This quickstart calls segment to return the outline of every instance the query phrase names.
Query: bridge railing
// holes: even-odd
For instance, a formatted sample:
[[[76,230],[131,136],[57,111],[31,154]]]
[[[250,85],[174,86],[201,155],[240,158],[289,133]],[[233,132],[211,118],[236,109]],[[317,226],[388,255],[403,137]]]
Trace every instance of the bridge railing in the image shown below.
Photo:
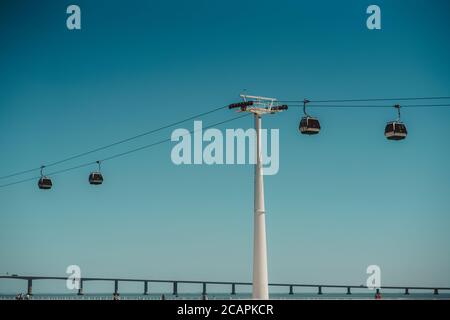
[[[187,280],[150,279],[111,278],[89,277],[79,278],[80,284],[78,292],[79,296],[85,294],[84,289],[84,283],[97,281],[114,283],[114,294],[119,294],[119,283],[124,282],[138,282],[143,284],[143,295],[149,295],[149,283],[166,283],[172,285],[172,294],[176,296],[178,295],[179,284],[197,284],[201,285],[203,295],[207,295],[207,285],[216,285],[229,286],[231,295],[235,295],[237,291],[236,287],[252,286],[252,283],[248,282],[221,281]],[[318,295],[322,295],[325,289],[342,289],[346,294],[351,295],[353,289],[370,289],[366,286],[360,285],[344,285],[322,284],[279,283],[269,283],[269,287],[286,287],[286,292],[292,296],[295,292],[295,288],[316,288]],[[33,295],[33,282],[45,280],[61,280],[66,281],[68,277],[38,276],[29,276],[15,275],[13,276],[0,276],[0,279],[21,280],[27,282],[27,294]],[[442,291],[450,293],[450,287],[434,287],[412,286],[381,286],[378,290],[402,290],[405,295],[409,295],[412,290],[429,291],[436,296]]]

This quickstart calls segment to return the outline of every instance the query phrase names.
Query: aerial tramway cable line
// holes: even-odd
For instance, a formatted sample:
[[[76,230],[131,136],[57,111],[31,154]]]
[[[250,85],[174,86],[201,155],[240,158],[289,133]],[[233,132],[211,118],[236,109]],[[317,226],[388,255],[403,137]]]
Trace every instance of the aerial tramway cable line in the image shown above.
[[[38,188],[45,190],[51,189],[53,185],[49,175],[58,174],[94,164],[98,164],[98,170],[90,173],[88,181],[93,185],[99,185],[103,183],[103,176],[100,169],[100,162],[109,160],[156,145],[165,142],[169,142],[170,138],[162,141],[110,156],[98,161],[85,163],[69,168],[64,169],[45,175],[43,173],[44,168],[61,164],[65,162],[79,158],[144,136],[149,135],[199,117],[227,108],[231,109],[238,108],[240,112],[244,112],[253,107],[256,102],[251,100],[231,104],[227,106],[219,107],[164,126],[103,146],[63,159],[43,165],[39,167],[21,171],[6,175],[0,177],[0,179],[5,179],[39,170],[41,174],[38,178]],[[307,111],[307,107],[312,108],[320,107],[329,108],[372,108],[393,107],[386,105],[375,105],[371,104],[363,105],[354,105],[355,102],[370,102],[391,101],[396,100],[400,101],[427,100],[439,100],[450,99],[450,97],[418,97],[414,98],[386,98],[364,99],[350,99],[310,100],[306,99],[300,100],[277,100],[276,105],[272,105],[267,112],[271,113],[281,110],[286,110],[289,106],[303,106],[303,115],[299,124],[299,132],[306,135],[314,135],[319,133],[321,129],[321,125],[318,119],[310,115]],[[450,101],[449,103],[429,104],[393,105],[397,110],[398,116],[396,120],[388,122],[385,127],[384,134],[388,140],[401,140],[405,139],[408,133],[406,128],[406,124],[401,121],[400,108],[450,107]],[[0,188],[36,179],[37,178],[31,178],[0,185]],[[223,123],[237,119],[235,118],[220,122]],[[322,103],[334,103],[332,104],[324,104]]]

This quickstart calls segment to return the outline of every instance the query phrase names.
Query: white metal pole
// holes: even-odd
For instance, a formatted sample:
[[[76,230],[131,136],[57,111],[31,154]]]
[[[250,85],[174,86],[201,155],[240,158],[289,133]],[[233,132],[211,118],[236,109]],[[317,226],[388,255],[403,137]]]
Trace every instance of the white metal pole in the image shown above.
[[[256,146],[256,158],[254,188],[254,241],[253,264],[253,299],[269,299],[268,284],[267,257],[266,235],[265,222],[264,190],[263,179],[262,155],[261,144],[261,115],[255,114]]]

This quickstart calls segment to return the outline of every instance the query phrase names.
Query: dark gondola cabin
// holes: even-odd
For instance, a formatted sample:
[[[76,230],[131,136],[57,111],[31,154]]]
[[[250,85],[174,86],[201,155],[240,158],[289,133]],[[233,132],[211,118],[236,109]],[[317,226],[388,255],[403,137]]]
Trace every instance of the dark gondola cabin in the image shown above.
[[[92,185],[99,185],[103,183],[103,177],[101,173],[99,172],[92,172],[89,176],[89,183]]]
[[[50,178],[46,177],[41,177],[38,182],[38,185],[39,189],[44,189],[44,190],[53,188],[52,187],[52,182]]]
[[[299,125],[299,129],[302,134],[312,135],[317,134],[320,132],[320,123],[318,119],[308,116],[304,117],[302,117],[302,118]]]
[[[395,121],[390,121],[392,122],[388,122],[385,128],[385,137],[389,140],[401,140],[406,138],[407,134],[407,130],[405,125],[401,122]]]

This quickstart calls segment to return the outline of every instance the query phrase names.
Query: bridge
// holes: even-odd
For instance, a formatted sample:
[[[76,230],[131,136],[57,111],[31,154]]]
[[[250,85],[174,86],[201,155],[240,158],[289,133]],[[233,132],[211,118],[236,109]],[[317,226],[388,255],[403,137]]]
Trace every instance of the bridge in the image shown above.
[[[143,295],[149,295],[149,283],[167,283],[172,285],[172,294],[176,296],[178,292],[179,285],[184,284],[198,284],[202,289],[202,294],[207,295],[207,285],[221,285],[230,287],[230,295],[235,295],[237,286],[243,287],[248,286],[252,286],[251,282],[214,281],[186,280],[166,280],[121,278],[83,277],[75,280],[80,280],[80,286],[78,290],[78,295],[84,295],[83,283],[88,282],[109,282],[114,283],[114,294],[119,294],[119,283],[125,283],[127,282],[134,283],[138,282],[143,284]],[[335,289],[342,289],[346,294],[351,295],[353,289],[370,289],[366,286],[360,285],[344,285],[322,284],[279,283],[269,283],[269,287],[285,287],[287,292],[292,296],[295,288],[316,288],[318,296],[323,294],[324,289],[330,288]],[[60,280],[67,281],[68,277],[44,276],[13,275],[9,276],[0,276],[0,279],[6,279],[27,281],[27,294],[33,295],[33,282],[47,280]],[[409,295],[411,290],[429,291],[435,295],[443,291],[450,292],[450,287],[433,287],[411,286],[382,286],[378,289],[383,291],[392,290],[402,290],[405,295]]]

